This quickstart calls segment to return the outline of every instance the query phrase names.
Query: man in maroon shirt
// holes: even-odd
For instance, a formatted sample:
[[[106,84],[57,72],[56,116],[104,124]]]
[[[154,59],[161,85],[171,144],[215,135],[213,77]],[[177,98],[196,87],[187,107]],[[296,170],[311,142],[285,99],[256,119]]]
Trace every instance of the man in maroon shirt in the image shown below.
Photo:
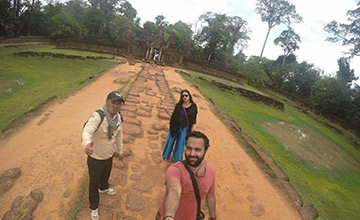
[[[195,220],[197,212],[197,202],[189,172],[188,172],[183,163],[179,161],[171,165],[166,172],[166,193],[162,200],[157,217],[158,220]],[[189,166],[195,177],[198,187],[200,195],[200,201],[206,196],[207,203],[210,215],[209,219],[216,220],[215,177],[215,173],[214,169],[206,164],[203,160],[209,146],[209,140],[206,135],[198,131],[193,131],[187,136],[186,141],[185,150],[184,150],[186,162]]]

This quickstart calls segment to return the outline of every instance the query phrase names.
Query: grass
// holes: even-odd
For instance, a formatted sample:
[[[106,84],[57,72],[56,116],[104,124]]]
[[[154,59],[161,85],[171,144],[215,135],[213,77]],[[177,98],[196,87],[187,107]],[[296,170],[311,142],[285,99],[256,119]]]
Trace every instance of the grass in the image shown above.
[[[63,59],[51,57],[26,57],[14,56],[14,52],[23,51],[35,51],[39,52],[43,51],[70,55],[93,56],[106,56],[103,54],[98,54],[90,52],[57,49],[51,45],[25,45],[27,46],[7,47],[0,47],[0,113],[2,117],[0,119],[0,130],[2,130],[14,120],[25,113],[35,108],[40,104],[52,97],[62,98],[79,90],[91,82],[88,77],[104,73],[117,63],[111,59],[92,60],[87,60]],[[111,58],[112,55],[105,55]]]
[[[77,213],[83,208],[85,207],[84,199],[85,191],[87,188],[89,184],[89,177],[90,176],[86,175],[83,178],[82,182],[81,180],[81,184],[78,195],[78,201],[77,199],[76,204],[73,208],[70,214],[70,220],[75,220],[76,218]]]
[[[339,128],[345,135],[339,135],[319,121],[331,123],[312,113],[305,114],[294,107],[294,103],[287,102],[285,98],[281,100],[285,105],[285,111],[277,110],[262,103],[252,101],[244,97],[229,91],[223,91],[213,85],[198,78],[200,76],[209,80],[214,80],[237,87],[248,88],[243,85],[221,79],[196,72],[187,70],[192,76],[183,75],[183,78],[194,85],[198,86],[202,94],[206,97],[214,101],[217,108],[231,116],[242,129],[246,133],[255,140],[264,151],[269,154],[286,173],[289,177],[291,182],[303,198],[305,205],[310,204],[314,204],[320,215],[319,219],[332,219],[336,220],[341,219],[353,220],[360,219],[360,214],[358,210],[360,206],[360,172],[343,171],[324,169],[316,169],[306,164],[299,162],[292,152],[290,152],[280,143],[279,138],[271,134],[261,126],[265,122],[283,122],[298,126],[316,133],[334,145],[337,151],[342,152],[348,157],[352,157],[360,167],[360,153],[356,151],[349,141],[349,134],[343,129]],[[275,96],[262,90],[261,93],[273,97]]]

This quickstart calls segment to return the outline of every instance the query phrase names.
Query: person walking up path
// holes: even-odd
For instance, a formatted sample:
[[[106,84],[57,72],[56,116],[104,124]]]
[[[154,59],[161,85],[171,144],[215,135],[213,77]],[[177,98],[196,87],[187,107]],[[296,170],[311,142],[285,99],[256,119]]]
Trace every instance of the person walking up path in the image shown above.
[[[197,106],[194,102],[192,97],[189,91],[185,89],[180,92],[180,98],[171,116],[170,125],[170,130],[167,137],[163,151],[163,159],[167,160],[172,152],[173,150],[172,162],[182,161],[186,135],[191,132],[194,124],[196,124],[197,111]]]

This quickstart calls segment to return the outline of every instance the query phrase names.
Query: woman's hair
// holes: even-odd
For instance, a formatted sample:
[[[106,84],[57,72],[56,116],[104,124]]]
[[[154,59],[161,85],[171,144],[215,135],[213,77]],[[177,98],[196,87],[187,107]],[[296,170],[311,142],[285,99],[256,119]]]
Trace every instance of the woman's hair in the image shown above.
[[[183,104],[182,94],[186,92],[189,96],[189,99],[190,103],[194,103],[192,97],[191,93],[186,89],[185,89],[181,91],[180,94],[180,98],[178,104]]]

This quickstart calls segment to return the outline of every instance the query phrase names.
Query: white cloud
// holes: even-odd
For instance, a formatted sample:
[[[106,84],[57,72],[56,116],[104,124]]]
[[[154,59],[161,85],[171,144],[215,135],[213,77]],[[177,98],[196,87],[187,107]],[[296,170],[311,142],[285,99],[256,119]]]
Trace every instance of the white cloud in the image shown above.
[[[306,61],[313,64],[317,67],[322,69],[329,74],[334,73],[338,70],[337,61],[342,55],[342,51],[347,50],[340,45],[325,41],[329,34],[323,30],[324,26],[333,20],[341,22],[347,22],[346,11],[355,9],[357,0],[344,0],[340,1],[318,0],[288,0],[296,6],[297,12],[304,18],[302,23],[293,25],[296,33],[300,35],[301,39],[300,49],[295,52],[299,61]],[[246,56],[256,55],[260,55],[267,31],[267,24],[261,21],[261,16],[254,12],[256,5],[256,0],[171,0],[159,0],[155,1],[135,0],[130,0],[130,2],[137,11],[142,23],[146,21],[153,21],[156,16],[160,14],[164,15],[169,23],[174,23],[180,20],[184,22],[194,24],[200,15],[207,11],[212,11],[233,16],[240,16],[249,23],[248,27],[253,31],[250,35],[249,47],[245,50]],[[282,54],[280,47],[275,46],[273,41],[286,27],[282,25],[274,27],[271,31],[264,52],[264,56],[270,59],[275,59]],[[355,69],[355,74],[360,76],[360,58],[354,58],[351,63],[351,67]]]

